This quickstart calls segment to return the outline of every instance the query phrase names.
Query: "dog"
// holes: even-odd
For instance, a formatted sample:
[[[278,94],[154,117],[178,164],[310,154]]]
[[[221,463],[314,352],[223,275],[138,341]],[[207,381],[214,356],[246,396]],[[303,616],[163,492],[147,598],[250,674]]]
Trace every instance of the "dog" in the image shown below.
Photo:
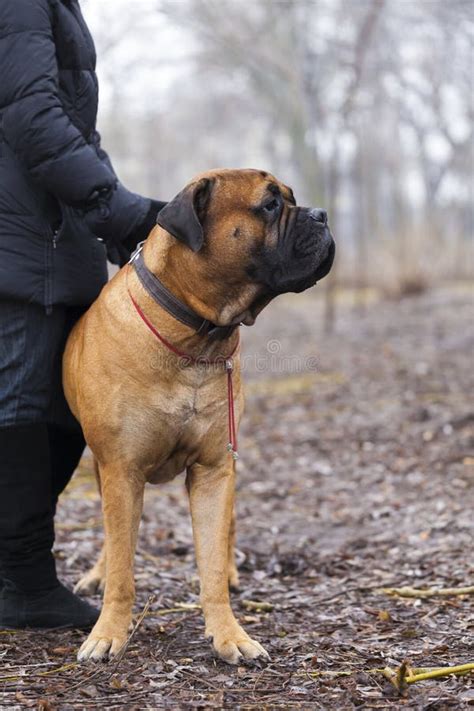
[[[162,483],[186,472],[206,637],[211,639],[216,655],[229,664],[269,655],[260,643],[247,634],[235,618],[230,605],[229,586],[239,583],[234,554],[234,497],[237,430],[244,406],[239,365],[239,325],[252,325],[262,309],[280,293],[305,291],[331,270],[335,249],[325,210],[297,207],[292,190],[266,171],[246,170],[215,170],[198,175],[159,213],[156,227],[128,264],[116,274],[71,332],[63,359],[64,392],[98,464],[106,543],[97,563],[76,587],[82,593],[103,587],[104,595],[100,617],[79,650],[78,660],[103,660],[117,656],[127,638],[135,595],[133,567],[145,482]]]

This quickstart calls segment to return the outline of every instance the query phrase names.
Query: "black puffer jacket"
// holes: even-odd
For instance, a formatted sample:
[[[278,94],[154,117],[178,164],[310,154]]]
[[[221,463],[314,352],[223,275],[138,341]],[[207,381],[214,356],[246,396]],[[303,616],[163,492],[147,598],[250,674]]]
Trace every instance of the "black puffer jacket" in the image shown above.
[[[100,147],[100,136],[95,130],[98,96],[94,45],[76,0],[0,0],[0,298],[16,298],[40,303],[48,307],[56,303],[80,305],[92,302],[107,279],[105,244],[96,238],[104,237],[113,253],[118,244],[143,237],[154,222],[152,202],[128,191],[118,182],[107,155]]]

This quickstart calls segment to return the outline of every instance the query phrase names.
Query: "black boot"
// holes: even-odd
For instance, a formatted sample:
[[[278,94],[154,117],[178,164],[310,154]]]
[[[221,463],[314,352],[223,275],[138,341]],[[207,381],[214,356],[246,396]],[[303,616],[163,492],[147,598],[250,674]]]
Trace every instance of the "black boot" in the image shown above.
[[[21,425],[0,429],[0,570],[4,583],[0,593],[0,627],[15,628],[45,628],[72,627],[83,628],[92,626],[98,617],[98,611],[80,599],[60,584],[56,576],[54,559],[51,551],[54,540],[52,479],[47,425],[37,424]]]
[[[5,579],[0,594],[0,629],[21,629],[25,628],[48,629],[68,628],[89,629],[94,625],[99,615],[98,611],[66,588],[58,580],[52,589],[41,592],[24,592],[18,589],[12,581]]]

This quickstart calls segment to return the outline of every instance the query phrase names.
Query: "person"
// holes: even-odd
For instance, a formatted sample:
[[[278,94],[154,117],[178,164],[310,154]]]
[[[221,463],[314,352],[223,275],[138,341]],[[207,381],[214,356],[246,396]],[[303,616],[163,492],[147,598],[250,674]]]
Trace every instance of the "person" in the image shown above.
[[[67,407],[61,384],[61,357],[70,328],[99,293],[107,279],[106,251],[113,262],[123,264],[137,243],[148,235],[164,202],[145,198],[127,190],[118,180],[95,127],[98,98],[94,45],[77,0],[1,0],[0,7],[0,580],[0,627],[21,628],[90,627],[98,617],[98,611],[67,589],[57,578],[53,553],[55,509],[59,494],[66,486],[86,446],[78,424]]]

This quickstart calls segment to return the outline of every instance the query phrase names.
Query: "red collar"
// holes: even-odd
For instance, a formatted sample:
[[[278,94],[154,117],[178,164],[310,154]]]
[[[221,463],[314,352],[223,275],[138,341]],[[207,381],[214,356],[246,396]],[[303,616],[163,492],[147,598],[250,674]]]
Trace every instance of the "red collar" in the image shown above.
[[[127,286],[128,292],[133,305],[137,313],[148,328],[159,341],[169,350],[183,360],[183,365],[214,365],[223,364],[227,373],[228,424],[229,441],[227,447],[228,451],[231,452],[234,460],[238,459],[237,442],[237,433],[235,421],[235,411],[232,374],[234,367],[233,357],[240,344],[240,337],[238,340],[232,352],[226,356],[218,356],[212,359],[208,359],[204,357],[195,357],[185,353],[169,342],[156,328],[150,321],[134,298]]]

